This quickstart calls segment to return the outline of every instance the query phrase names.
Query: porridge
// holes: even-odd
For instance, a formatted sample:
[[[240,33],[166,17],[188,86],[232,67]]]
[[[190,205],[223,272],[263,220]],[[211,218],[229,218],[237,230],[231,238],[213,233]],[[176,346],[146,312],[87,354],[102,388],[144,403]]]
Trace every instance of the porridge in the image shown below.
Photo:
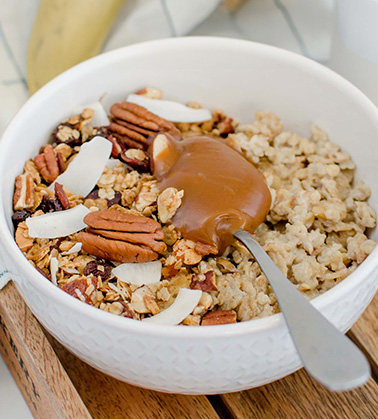
[[[202,122],[171,122],[137,103],[126,101],[112,105],[109,122],[99,104],[82,109],[56,127],[48,144],[41,149],[39,154],[25,163],[24,172],[15,179],[14,210],[15,240],[27,259],[42,275],[71,296],[107,312],[134,319],[168,324],[203,325],[223,324],[263,317],[279,312],[277,300],[266,278],[249,252],[229,234],[211,241],[210,236],[190,235],[179,219],[195,190],[189,181],[187,190],[164,182],[161,177],[165,162],[156,158],[159,139],[172,144],[173,138],[199,145],[201,137],[235,150],[263,175],[264,202],[259,207],[260,217],[253,227],[238,213],[238,228],[247,226],[278,267],[307,298],[311,299],[323,293],[345,278],[370,254],[376,243],[366,237],[366,229],[376,227],[376,215],[367,201],[371,192],[362,180],[354,180],[355,165],[350,156],[330,141],[327,134],[315,125],[310,126],[310,138],[303,138],[292,132],[287,132],[278,116],[270,112],[258,111],[252,123],[241,124],[217,109],[207,116],[198,103],[190,103],[187,108]],[[138,92],[139,96],[155,106],[161,101],[161,92],[151,88]],[[222,199],[232,207],[232,188],[224,188]]]

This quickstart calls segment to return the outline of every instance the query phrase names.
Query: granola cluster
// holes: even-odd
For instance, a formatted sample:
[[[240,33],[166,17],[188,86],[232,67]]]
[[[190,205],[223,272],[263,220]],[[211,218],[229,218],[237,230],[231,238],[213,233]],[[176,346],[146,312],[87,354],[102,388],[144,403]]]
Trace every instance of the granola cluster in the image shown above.
[[[76,298],[110,313],[139,320],[160,313],[172,304],[181,288],[188,288],[202,291],[198,306],[182,321],[183,325],[199,325],[232,323],[270,315],[279,312],[277,300],[267,280],[254,259],[242,245],[236,242],[221,255],[214,255],[213,247],[183,238],[170,221],[179,207],[185,192],[170,188],[160,191],[150,169],[148,146],[151,135],[173,128],[180,130],[183,136],[210,135],[219,137],[240,152],[264,174],[272,196],[272,205],[266,220],[255,233],[257,239],[284,274],[310,299],[326,291],[350,274],[369,254],[377,244],[366,237],[366,229],[376,226],[376,214],[367,203],[371,191],[361,180],[353,182],[355,166],[350,156],[329,140],[326,133],[312,124],[310,138],[303,138],[292,132],[285,132],[280,118],[269,112],[258,111],[252,124],[241,124],[215,109],[211,120],[197,124],[167,122],[127,104],[117,104],[112,107],[112,123],[106,127],[96,127],[91,124],[93,112],[90,108],[62,123],[52,132],[50,144],[43,147],[38,155],[25,163],[24,170],[15,180],[14,209],[15,240],[26,257],[37,270],[64,291]],[[53,189],[48,187],[69,165],[85,143],[96,135],[102,135],[113,143],[112,157],[93,190],[87,197],[76,195],[56,182]],[[86,217],[87,229],[66,237],[47,239],[29,237],[25,219],[43,214],[73,208],[81,203],[92,212]],[[112,257],[121,249],[130,262],[162,261],[161,281],[146,285],[129,284],[112,275],[112,269],[125,260]],[[145,89],[141,94],[158,99],[156,89]],[[191,102],[190,107],[199,108],[199,104]]]

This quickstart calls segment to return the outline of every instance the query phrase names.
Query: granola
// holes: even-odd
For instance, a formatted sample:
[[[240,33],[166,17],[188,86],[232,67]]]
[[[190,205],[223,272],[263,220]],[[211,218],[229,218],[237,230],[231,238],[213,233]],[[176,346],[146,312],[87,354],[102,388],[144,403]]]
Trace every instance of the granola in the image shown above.
[[[263,173],[272,195],[272,204],[266,220],[255,231],[256,238],[279,268],[308,299],[320,295],[348,276],[373,250],[376,243],[367,237],[366,230],[376,226],[376,214],[367,201],[371,192],[362,180],[354,181],[355,165],[350,156],[329,140],[327,133],[311,124],[309,139],[285,130],[281,119],[271,112],[259,111],[252,123],[240,124],[217,108],[209,121],[198,123],[171,123],[134,104],[123,102],[112,105],[110,126],[104,127],[91,126],[94,111],[88,108],[58,125],[51,135],[51,143],[42,148],[39,154],[25,163],[24,170],[15,180],[14,209],[15,240],[30,263],[41,273],[70,295],[86,303],[113,314],[139,320],[156,315],[171,306],[182,287],[202,292],[196,308],[181,322],[185,325],[207,325],[231,323],[267,316],[279,312],[277,300],[267,280],[254,259],[240,243],[236,242],[218,256],[211,246],[183,238],[170,221],[181,204],[186,191],[170,188],[160,191],[151,172],[149,149],[151,137],[171,129],[179,130],[184,138],[201,135],[210,135],[222,138],[229,145],[241,153]],[[75,194],[57,182],[51,190],[49,185],[69,166],[84,144],[96,135],[100,135],[112,142],[111,163],[106,166],[94,189],[85,197]],[[87,220],[88,228],[65,237],[51,239],[29,237],[26,220],[43,214],[66,210],[82,204],[90,210]],[[110,272],[122,262],[142,262],[157,260],[162,265],[160,282],[141,285],[125,282]],[[159,101],[162,94],[158,89],[146,88],[137,93]],[[192,109],[200,108],[199,103],[190,103]],[[56,259],[58,268],[51,271]]]

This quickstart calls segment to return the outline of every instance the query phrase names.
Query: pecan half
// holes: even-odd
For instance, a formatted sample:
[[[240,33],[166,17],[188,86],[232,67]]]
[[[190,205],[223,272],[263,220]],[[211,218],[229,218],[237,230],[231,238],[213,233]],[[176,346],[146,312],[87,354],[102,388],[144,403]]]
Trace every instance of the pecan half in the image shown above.
[[[53,147],[51,145],[47,145],[43,150],[41,154],[37,155],[34,159],[34,161],[40,173],[46,182],[51,183],[57,178],[60,173],[60,171],[57,159],[55,155]]]
[[[22,175],[17,176],[15,183],[15,189],[13,198],[13,202],[14,210],[21,210],[25,209],[32,208],[34,204],[34,196],[35,186],[33,178],[30,174],[27,173]]]
[[[57,151],[56,155],[59,171],[59,173],[63,173],[66,169],[66,165],[65,161],[61,152]]]
[[[115,103],[111,108],[110,112],[113,117],[112,121],[108,127],[108,131],[113,134],[113,136],[117,138],[118,142],[124,145],[128,148],[140,148],[146,150],[150,144],[150,138],[160,132],[166,132],[175,128],[172,123],[150,112],[145,108],[133,103],[125,102]]]
[[[64,210],[65,209],[69,209],[71,206],[67,196],[62,185],[57,182],[54,184],[55,194],[56,198],[59,200]]]
[[[237,318],[236,316],[236,312],[232,310],[217,310],[219,311],[214,311],[206,313],[203,317],[201,322],[201,326],[214,325],[219,325],[223,324],[236,323]]]
[[[163,253],[166,249],[165,243],[163,242],[164,234],[159,223],[152,219],[143,216],[111,210],[94,212],[90,213],[83,219],[88,226],[85,232],[78,233],[78,240],[82,242],[84,250],[90,254],[108,260],[123,262],[145,262],[157,259],[159,253]]]

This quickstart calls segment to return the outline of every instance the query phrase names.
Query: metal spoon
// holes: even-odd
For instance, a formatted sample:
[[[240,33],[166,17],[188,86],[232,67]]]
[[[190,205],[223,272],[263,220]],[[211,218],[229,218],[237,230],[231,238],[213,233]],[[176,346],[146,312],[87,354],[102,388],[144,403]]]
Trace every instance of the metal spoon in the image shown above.
[[[310,375],[330,390],[335,391],[343,391],[352,389],[366,383],[370,376],[370,367],[366,358],[356,345],[338,330],[310,304],[307,300],[282,273],[263,249],[249,233],[243,230],[238,230],[233,236],[244,244],[255,258],[268,280],[274,291],[287,324],[288,328],[304,367]]]

